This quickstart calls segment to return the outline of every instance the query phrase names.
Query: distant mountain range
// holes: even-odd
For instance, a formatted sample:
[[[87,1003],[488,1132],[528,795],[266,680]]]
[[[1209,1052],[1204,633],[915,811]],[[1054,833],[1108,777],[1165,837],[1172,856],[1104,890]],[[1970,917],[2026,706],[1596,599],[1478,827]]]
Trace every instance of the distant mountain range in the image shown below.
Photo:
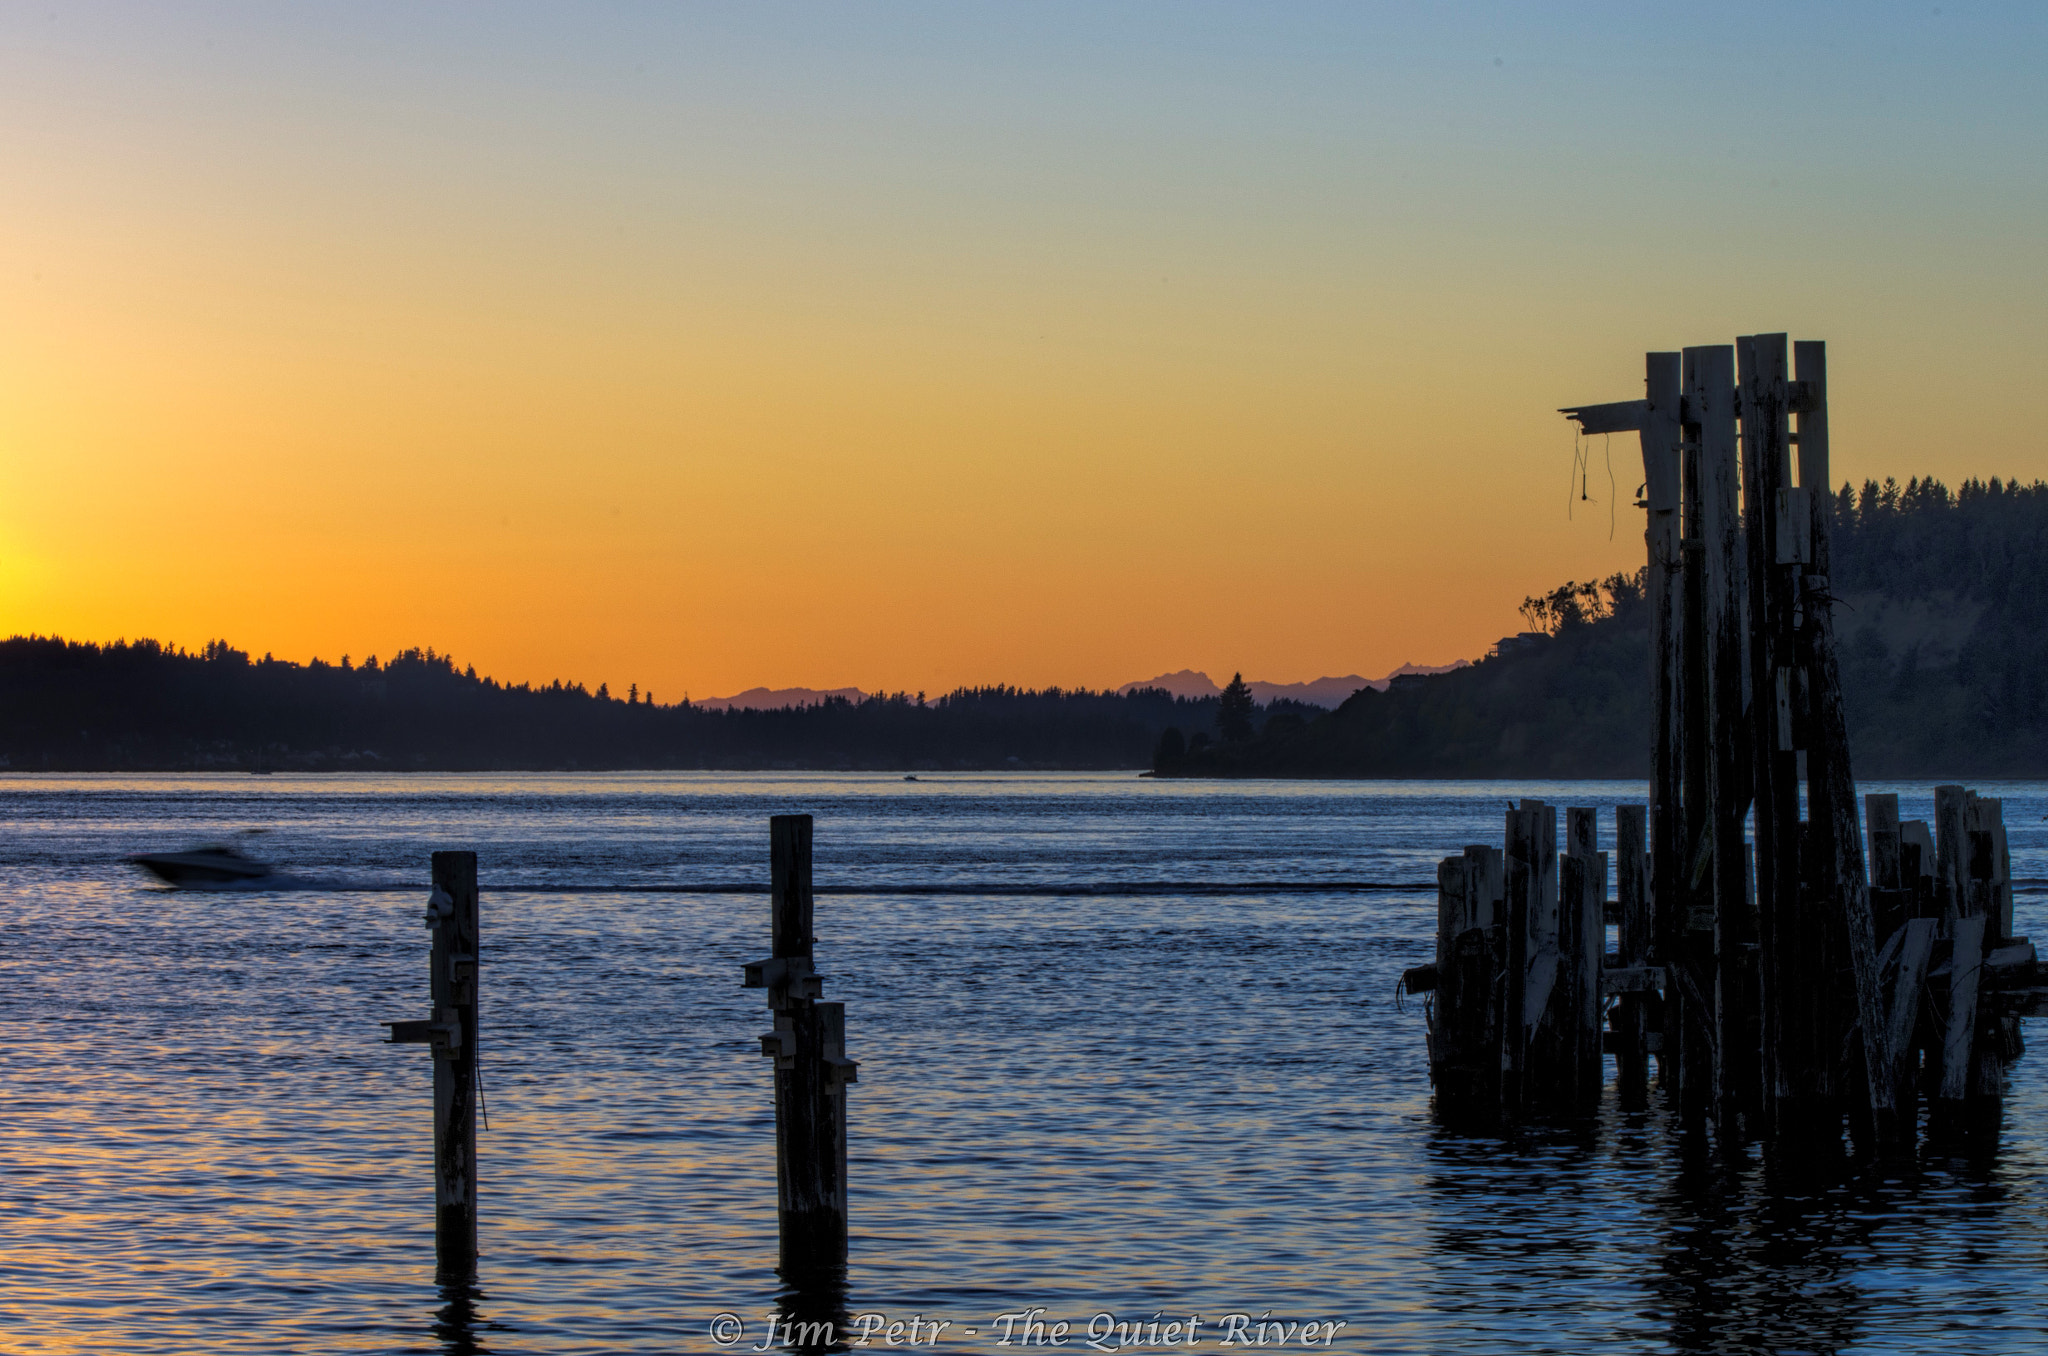
[[[1408,674],[1438,674],[1469,666],[1461,660],[1451,665],[1435,666],[1403,664],[1381,679],[1368,679],[1356,674],[1340,677],[1325,677],[1306,682],[1288,683],[1248,681],[1246,685],[1257,702],[1264,704],[1280,698],[1333,710],[1362,688],[1387,691],[1394,678]],[[1222,687],[1205,673],[1185,670],[1123,685],[1116,690],[1124,693],[1146,689],[1162,689],[1179,697],[1198,699],[1217,696]]]
[[[1386,691],[1394,678],[1408,674],[1439,674],[1468,666],[1462,659],[1455,664],[1440,666],[1403,664],[1384,678],[1368,679],[1356,674],[1294,683],[1247,682],[1255,701],[1263,705],[1279,698],[1333,710],[1362,688]],[[706,710],[770,710],[816,706],[834,697],[857,703],[871,694],[854,687],[820,690],[801,687],[780,689],[758,687],[730,696],[695,701],[693,705]],[[1146,689],[1164,690],[1178,697],[1198,700],[1217,696],[1223,688],[1205,673],[1186,669],[1147,680],[1123,684],[1114,690],[1121,694]]]
[[[867,694],[860,689],[851,687],[825,690],[802,688],[772,689],[764,687],[755,687],[729,697],[713,698],[691,703],[700,708],[710,710],[772,710],[816,706],[833,697],[859,703]]]

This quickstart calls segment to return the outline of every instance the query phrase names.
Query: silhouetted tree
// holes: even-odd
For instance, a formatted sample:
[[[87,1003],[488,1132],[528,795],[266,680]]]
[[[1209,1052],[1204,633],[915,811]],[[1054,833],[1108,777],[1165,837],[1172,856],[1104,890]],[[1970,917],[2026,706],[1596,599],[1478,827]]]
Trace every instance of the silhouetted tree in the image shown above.
[[[1161,732],[1153,753],[1152,766],[1156,772],[1178,763],[1187,754],[1186,742],[1179,727],[1169,726]]]
[[[1240,673],[1236,673],[1220,695],[1216,722],[1219,734],[1225,742],[1234,743],[1250,739],[1253,733],[1254,701]]]

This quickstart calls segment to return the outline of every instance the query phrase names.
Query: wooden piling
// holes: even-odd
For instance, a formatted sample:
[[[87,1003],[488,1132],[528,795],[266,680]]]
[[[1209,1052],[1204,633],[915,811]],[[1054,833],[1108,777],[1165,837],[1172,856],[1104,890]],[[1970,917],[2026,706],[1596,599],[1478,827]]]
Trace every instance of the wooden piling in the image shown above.
[[[1440,899],[1438,950],[1431,1016],[1431,1066],[1439,1113],[1451,1124],[1491,1126],[1500,1120],[1501,1062],[1500,1008],[1501,930],[1493,926],[1494,901],[1487,887],[1487,863],[1500,855],[1482,846],[1470,846],[1462,857],[1444,858],[1439,867]]]
[[[1606,952],[1605,902],[1607,882],[1607,860],[1597,849],[1598,810],[1590,807],[1569,807],[1566,816],[1566,859],[1560,863],[1560,934],[1561,968],[1571,976],[1559,1018],[1569,1025],[1565,1043],[1572,1066],[1568,1106],[1574,1114],[1586,1115],[1596,1111],[1603,1077],[1601,968]],[[1567,876],[1565,868],[1571,860],[1579,863],[1576,871]]]
[[[1621,967],[1634,969],[1650,963],[1653,923],[1645,850],[1646,818],[1644,807],[1624,805],[1616,807],[1616,892],[1618,908],[1618,958]],[[1640,1106],[1646,1089],[1650,996],[1631,992],[1617,998],[1612,1024],[1620,1094],[1624,1107]]]
[[[1667,964],[1679,964],[1686,930],[1685,865],[1690,853],[1683,805],[1686,697],[1682,674],[1685,624],[1682,583],[1685,578],[1682,505],[1685,483],[1684,359],[1679,352],[1652,352],[1645,355],[1646,403],[1639,438],[1644,468],[1646,520],[1646,580],[1651,629],[1649,661],[1653,720],[1648,814],[1650,935],[1645,944]],[[1675,1018],[1679,1005],[1666,1001],[1662,1013],[1664,1046],[1658,1057],[1662,1079],[1677,1088],[1680,1040]]]
[[[1502,997],[1500,1059],[1501,1079],[1500,1104],[1503,1116],[1512,1120],[1522,1114],[1524,1089],[1529,1073],[1529,964],[1532,911],[1540,911],[1540,863],[1536,840],[1535,813],[1519,808],[1506,811],[1504,873],[1506,945],[1503,959],[1504,981]]]
[[[1935,808],[1933,826],[1936,846],[1935,875],[1936,896],[1944,925],[1950,925],[1963,911],[1963,865],[1967,855],[1965,839],[1964,816],[1969,794],[1963,786],[1943,785],[1935,788]]]
[[[429,965],[432,1017],[426,1021],[387,1022],[392,1043],[426,1043],[432,1048],[434,1074],[434,1149],[437,1279],[443,1285],[465,1285],[474,1278],[477,1241],[476,1101],[477,1097],[479,906],[477,860],[474,852],[434,852],[431,865],[432,881],[427,920],[432,936]]]
[[[781,1275],[794,1285],[828,1282],[843,1272],[847,1256],[846,1138],[845,1089],[857,1076],[857,1065],[845,1056],[844,1004],[821,1002],[822,982],[814,968],[811,816],[784,815],[771,818],[771,958],[746,966],[745,986],[766,988],[776,1028],[763,1036],[763,1053],[774,1056]]]
[[[1875,959],[1879,944],[1865,864],[1861,817],[1849,757],[1848,733],[1834,633],[1833,598],[1830,588],[1832,495],[1829,488],[1830,456],[1825,344],[1804,340],[1794,346],[1800,476],[1811,518],[1811,563],[1797,579],[1801,628],[1799,652],[1809,690],[1807,769],[1808,816],[1814,840],[1812,900],[1829,930],[1826,946],[1835,954],[1846,952],[1856,1015],[1864,1048],[1864,1096],[1872,1110],[1873,1130],[1882,1144],[1894,1141],[1899,1127],[1893,1078],[1897,1058],[1889,1046],[1884,997]],[[1845,1015],[1833,1018],[1833,1030],[1846,1031]]]
[[[1689,581],[1688,611],[1696,614],[1684,696],[1689,705],[1685,755],[1693,860],[1688,864],[1691,910],[1678,987],[1688,993],[1683,1076],[1687,1119],[1710,1114],[1726,1136],[1739,1133],[1738,1114],[1747,1106],[1754,1073],[1747,992],[1753,930],[1749,918],[1745,821],[1750,793],[1745,739],[1747,562],[1739,505],[1735,354],[1728,345],[1683,350],[1691,458],[1686,509],[1696,543],[1696,581]]]

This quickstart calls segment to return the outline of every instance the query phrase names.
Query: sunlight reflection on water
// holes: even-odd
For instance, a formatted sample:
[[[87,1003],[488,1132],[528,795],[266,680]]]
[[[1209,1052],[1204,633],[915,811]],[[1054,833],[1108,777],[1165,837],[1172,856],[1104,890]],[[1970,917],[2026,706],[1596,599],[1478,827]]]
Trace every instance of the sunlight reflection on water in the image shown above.
[[[7,1019],[0,1054],[0,1350],[28,1352],[706,1352],[711,1316],[729,1309],[754,1329],[776,1303],[772,1113],[758,996],[738,989],[739,966],[766,946],[761,896],[561,893],[549,886],[765,879],[766,816],[791,809],[817,814],[818,883],[867,890],[819,900],[820,964],[847,1013],[862,1080],[852,1092],[853,1309],[948,1318],[943,1350],[993,1350],[995,1313],[1038,1303],[1057,1316],[1256,1313],[1346,1320],[1337,1348],[1378,1351],[2041,1350],[2039,1286],[2044,1250],[2040,1056],[2016,1065],[2002,1152],[1992,1161],[1926,1159],[1904,1180],[1776,1181],[1757,1154],[1734,1162],[1696,1152],[1651,1113],[1607,1113],[1589,1134],[1459,1139],[1431,1123],[1420,1008],[1395,1009],[1395,977],[1430,951],[1434,897],[1408,892],[1092,897],[912,896],[891,887],[1159,880],[1430,880],[1438,855],[1500,835],[1501,810],[1517,795],[1605,806],[1639,793],[1630,784],[1153,784],[1113,775],[921,781],[820,775],[0,778],[0,1001]],[[382,1045],[380,1023],[423,1006],[425,935],[412,894],[170,892],[147,887],[121,858],[255,827],[262,854],[308,877],[419,882],[432,847],[475,847],[484,882],[482,1277],[473,1303],[433,1288],[426,1058]],[[2006,785],[2017,876],[2048,875],[2042,784]]]

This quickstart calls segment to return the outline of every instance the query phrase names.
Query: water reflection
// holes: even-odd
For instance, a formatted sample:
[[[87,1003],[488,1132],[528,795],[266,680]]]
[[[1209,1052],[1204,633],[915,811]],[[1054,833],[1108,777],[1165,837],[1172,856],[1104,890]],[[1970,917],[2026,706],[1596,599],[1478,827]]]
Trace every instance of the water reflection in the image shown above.
[[[431,1325],[431,1332],[444,1356],[488,1356],[491,1351],[479,1335],[479,1329],[493,1330],[496,1326],[480,1321],[476,1303],[486,1298],[474,1284],[439,1286],[441,1304]]]
[[[845,1266],[816,1263],[801,1266],[791,1265],[778,1272],[785,1280],[777,1295],[777,1319],[780,1327],[779,1344],[789,1351],[806,1354],[849,1350],[850,1321],[847,1299],[847,1278]]]
[[[1929,1349],[2005,1323],[2007,1298],[1981,1289],[1959,1304],[1948,1277],[1997,1259],[2025,1278],[2024,1257],[2039,1257],[2040,1225],[1997,1163],[1995,1129],[1951,1143],[1931,1141],[1916,1163],[1900,1168],[1833,1152],[1787,1151],[1757,1144],[1730,1150],[1679,1126],[1657,1096],[1646,1111],[1623,1111],[1612,1087],[1598,1125],[1576,1131],[1531,1127],[1503,1137],[1439,1130],[1431,1139],[1423,1209],[1429,1216],[1428,1246],[1447,1348],[1536,1333],[1545,1350],[1644,1344],[1679,1353],[1789,1352],[1839,1353],[1885,1338]]]

